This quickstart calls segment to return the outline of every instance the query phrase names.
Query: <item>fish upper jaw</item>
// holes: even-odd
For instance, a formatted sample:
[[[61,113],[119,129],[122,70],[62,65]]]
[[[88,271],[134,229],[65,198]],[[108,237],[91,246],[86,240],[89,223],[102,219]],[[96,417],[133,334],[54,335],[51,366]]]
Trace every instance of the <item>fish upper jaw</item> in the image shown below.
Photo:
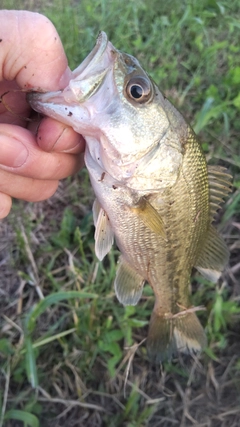
[[[117,51],[112,44],[108,39],[106,33],[100,32],[96,42],[96,44],[92,51],[91,51],[83,61],[73,72],[73,79],[78,78],[81,74],[81,78],[83,79],[89,76],[89,72],[91,74],[96,67],[99,71],[99,65],[100,63],[104,69],[109,65],[107,63],[108,61],[105,54],[107,50],[111,57],[112,53],[114,56],[117,52]],[[111,60],[112,63],[112,57]]]

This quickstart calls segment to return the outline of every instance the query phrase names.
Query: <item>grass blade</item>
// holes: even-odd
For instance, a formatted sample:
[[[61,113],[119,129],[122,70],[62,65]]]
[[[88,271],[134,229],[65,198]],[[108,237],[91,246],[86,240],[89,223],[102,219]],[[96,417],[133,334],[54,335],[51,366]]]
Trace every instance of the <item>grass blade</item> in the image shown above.
[[[12,420],[16,420],[21,421],[23,422],[25,426],[35,427],[39,427],[39,422],[38,418],[34,415],[30,413],[25,411],[12,409],[7,412],[4,417],[5,421],[10,419]]]
[[[26,333],[25,337],[26,353],[26,371],[28,380],[33,388],[36,388],[38,385],[38,379],[35,354],[34,347],[32,343],[31,335],[35,327],[36,321],[39,316],[48,308],[52,305],[64,300],[84,298],[95,298],[98,296],[95,294],[78,291],[65,291],[63,292],[54,293],[41,300],[40,300],[27,317],[25,321],[25,327]],[[48,342],[53,339],[57,338],[57,334],[54,338],[48,340]]]
[[[33,331],[35,326],[36,320],[46,309],[52,305],[64,300],[75,299],[81,299],[85,298],[88,299],[97,298],[96,294],[78,291],[63,291],[65,292],[60,292],[54,293],[48,296],[42,300],[36,305],[28,316],[26,320],[26,327],[29,333]]]
[[[26,360],[25,358],[26,365],[26,369],[28,380],[31,384],[32,387],[35,388],[38,386],[38,377],[37,373],[36,362],[35,353],[32,345],[32,341],[30,336],[25,337],[26,351]]]

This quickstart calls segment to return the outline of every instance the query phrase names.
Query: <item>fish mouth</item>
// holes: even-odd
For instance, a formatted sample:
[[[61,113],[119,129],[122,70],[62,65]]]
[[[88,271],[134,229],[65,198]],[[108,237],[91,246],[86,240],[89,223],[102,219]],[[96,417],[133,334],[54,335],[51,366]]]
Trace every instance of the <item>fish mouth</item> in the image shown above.
[[[112,60],[106,52],[110,45],[112,55],[115,49],[108,40],[108,38],[105,32],[100,32],[97,39],[95,47],[93,49],[85,59],[73,72],[73,79],[69,82],[69,86],[63,90],[63,95],[65,100],[69,102],[76,101],[76,99],[78,103],[83,103],[92,96],[99,88],[102,83],[112,61]]]
[[[73,72],[73,77],[76,77],[81,74],[84,79],[84,71],[86,71],[87,67],[92,66],[99,63],[106,50],[108,43],[109,43],[108,38],[105,32],[101,31],[98,36],[97,39],[95,46],[93,49],[87,56],[83,61]]]
[[[117,57],[117,51],[110,42],[105,32],[100,32],[97,39],[95,47],[93,49],[83,61],[72,73],[73,77],[66,88],[62,90],[50,92],[32,92],[27,94],[27,99],[34,110],[60,121],[74,128],[77,132],[82,133],[80,128],[83,122],[90,119],[90,114],[83,104],[86,101],[92,97],[102,84],[108,71],[113,65]]]

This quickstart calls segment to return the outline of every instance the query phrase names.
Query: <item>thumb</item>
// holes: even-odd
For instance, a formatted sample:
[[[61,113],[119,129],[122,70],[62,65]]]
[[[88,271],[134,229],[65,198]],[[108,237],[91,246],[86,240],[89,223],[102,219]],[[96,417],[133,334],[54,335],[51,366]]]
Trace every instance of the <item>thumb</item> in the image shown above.
[[[0,64],[3,64],[0,68],[0,80],[16,80],[18,84],[21,88],[29,89],[34,88],[46,90],[57,90],[63,88],[68,82],[71,76],[71,72],[67,65],[67,59],[59,36],[53,24],[43,15],[36,13],[24,11],[16,11],[2,10],[0,13],[0,20],[1,24],[0,33],[1,46],[0,53]]]

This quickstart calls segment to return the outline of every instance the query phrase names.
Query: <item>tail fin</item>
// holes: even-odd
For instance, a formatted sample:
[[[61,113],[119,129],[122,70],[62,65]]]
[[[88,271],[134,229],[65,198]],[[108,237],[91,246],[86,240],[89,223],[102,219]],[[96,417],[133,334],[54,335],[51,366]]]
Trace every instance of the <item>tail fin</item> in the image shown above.
[[[154,362],[162,362],[171,359],[172,357],[180,352],[187,354],[195,354],[201,351],[207,344],[205,333],[195,313],[191,312],[184,314],[178,313],[180,314],[170,317],[159,316],[154,311],[151,317],[147,342],[147,347],[149,358]]]

